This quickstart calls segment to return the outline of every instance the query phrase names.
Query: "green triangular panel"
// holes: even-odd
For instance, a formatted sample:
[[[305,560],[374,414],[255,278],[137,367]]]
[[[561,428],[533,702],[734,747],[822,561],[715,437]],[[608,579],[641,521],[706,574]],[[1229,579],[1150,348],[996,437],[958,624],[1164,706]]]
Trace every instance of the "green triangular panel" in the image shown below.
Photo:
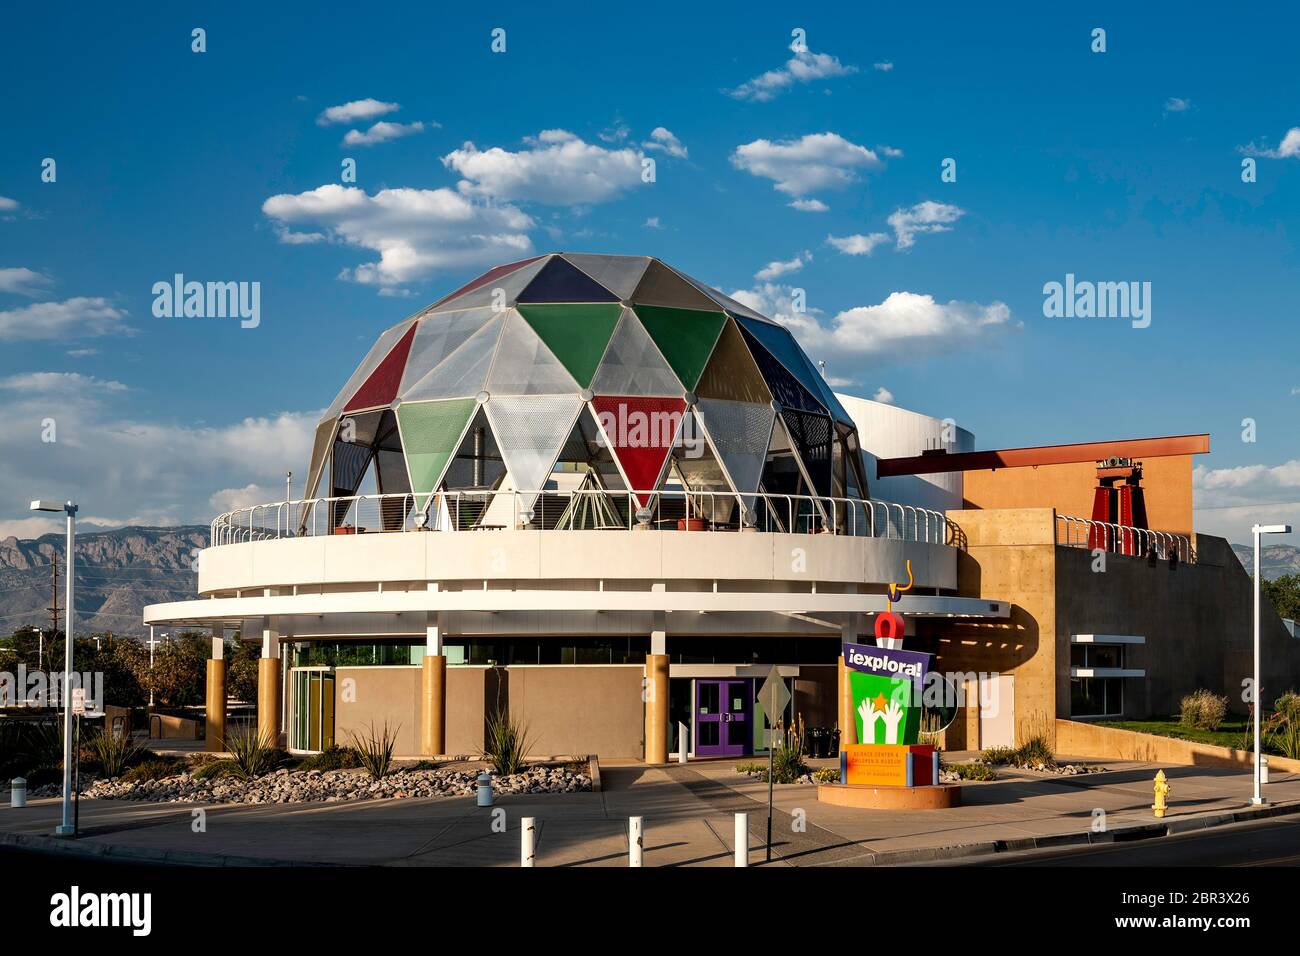
[[[622,304],[520,304],[516,308],[581,387],[588,387],[605,351],[622,311]]]
[[[397,410],[403,448],[405,452],[412,488],[417,497],[417,507],[423,509],[429,495],[435,490],[459,444],[466,426],[477,407],[476,399],[467,398],[429,402],[401,403]]]
[[[644,305],[636,304],[634,310],[664,356],[687,390],[694,390],[711,354],[725,321],[725,314],[705,311]]]

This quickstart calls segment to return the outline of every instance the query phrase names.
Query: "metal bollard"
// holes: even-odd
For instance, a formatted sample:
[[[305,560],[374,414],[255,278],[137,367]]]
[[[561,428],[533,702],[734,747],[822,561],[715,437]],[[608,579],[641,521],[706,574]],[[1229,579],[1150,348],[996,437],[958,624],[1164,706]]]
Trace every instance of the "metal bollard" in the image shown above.
[[[480,773],[477,779],[477,807],[491,807],[493,804],[493,792],[490,773],[484,772]]]
[[[11,793],[10,804],[11,808],[20,808],[27,806],[27,783],[26,778],[18,777],[11,780]]]
[[[523,817],[521,821],[521,867],[527,867],[531,868],[535,866],[535,840],[536,836],[535,817]]]
[[[1261,755],[1260,760],[1261,767],[1260,771],[1262,784],[1269,784],[1269,760],[1267,756]]]
[[[643,867],[643,819],[639,816],[629,817],[629,867]]]
[[[678,762],[685,765],[688,761],[688,749],[687,742],[688,726],[683,722],[679,722],[678,727],[679,746],[678,757]]]
[[[734,862],[735,867],[749,867],[749,844],[748,813],[735,813],[735,839]]]

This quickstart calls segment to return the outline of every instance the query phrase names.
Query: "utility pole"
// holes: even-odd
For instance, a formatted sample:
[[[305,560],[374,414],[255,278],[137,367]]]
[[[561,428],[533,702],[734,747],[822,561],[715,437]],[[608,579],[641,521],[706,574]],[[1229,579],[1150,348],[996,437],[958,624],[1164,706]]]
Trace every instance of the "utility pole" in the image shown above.
[[[57,634],[58,626],[58,576],[57,572],[58,564],[58,559],[57,554],[52,557],[51,568],[52,566],[52,606],[46,609],[51,612],[52,617],[51,628],[52,641]]]

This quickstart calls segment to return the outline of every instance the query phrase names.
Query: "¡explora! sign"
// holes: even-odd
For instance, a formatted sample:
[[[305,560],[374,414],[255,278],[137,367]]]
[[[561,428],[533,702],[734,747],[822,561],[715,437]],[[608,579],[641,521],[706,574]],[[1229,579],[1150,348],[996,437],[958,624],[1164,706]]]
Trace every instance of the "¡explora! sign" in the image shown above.
[[[863,744],[916,744],[920,732],[921,699],[920,690],[928,670],[931,654],[876,646],[845,643],[843,651],[857,726],[857,740]]]

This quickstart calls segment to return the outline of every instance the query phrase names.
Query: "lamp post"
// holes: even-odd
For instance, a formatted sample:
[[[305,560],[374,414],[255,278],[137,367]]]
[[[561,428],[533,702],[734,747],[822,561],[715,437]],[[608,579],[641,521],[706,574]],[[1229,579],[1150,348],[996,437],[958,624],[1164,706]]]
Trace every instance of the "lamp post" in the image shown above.
[[[154,658],[154,649],[161,642],[156,639],[154,635],[154,627],[150,625],[150,635],[149,639],[146,643],[149,648],[150,660],[149,664],[150,676],[149,684],[150,688],[148,705],[151,713],[154,705],[154,682],[153,678]]]
[[[55,830],[57,836],[71,836],[76,833],[72,817],[72,707],[70,687],[73,664],[74,629],[74,572],[75,516],[79,507],[70,500],[62,504],[47,500],[31,501],[31,510],[45,512],[64,512],[66,516],[66,569],[65,618],[65,666],[63,686],[64,724],[63,792],[62,823]]]
[[[1260,566],[1261,534],[1289,534],[1292,530],[1290,525],[1257,525],[1252,526],[1254,553],[1253,639],[1254,695],[1254,720],[1253,724],[1254,742],[1254,793],[1250,803],[1261,806],[1264,802],[1261,790],[1262,775],[1261,716],[1260,636],[1261,602],[1262,584]]]

